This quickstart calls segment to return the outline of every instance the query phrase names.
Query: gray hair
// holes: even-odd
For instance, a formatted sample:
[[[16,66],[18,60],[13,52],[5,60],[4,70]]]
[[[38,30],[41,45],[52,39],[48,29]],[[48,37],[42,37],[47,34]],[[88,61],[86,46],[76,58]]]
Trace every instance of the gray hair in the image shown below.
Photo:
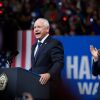
[[[46,27],[50,27],[49,21],[47,19],[43,18],[39,18],[35,21],[40,20],[44,21],[43,22]]]
[[[34,26],[34,23],[38,20],[42,20],[44,24],[45,27],[49,28],[50,26],[49,21],[47,19],[43,18],[38,18],[37,20],[33,20],[31,24],[33,24],[31,26],[31,30]]]

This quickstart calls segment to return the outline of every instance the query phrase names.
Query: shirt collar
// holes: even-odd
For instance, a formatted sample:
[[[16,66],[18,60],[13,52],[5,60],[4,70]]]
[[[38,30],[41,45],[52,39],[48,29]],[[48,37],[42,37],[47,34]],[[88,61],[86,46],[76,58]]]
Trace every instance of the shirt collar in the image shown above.
[[[43,43],[49,35],[48,33],[41,41],[39,40],[37,41]]]

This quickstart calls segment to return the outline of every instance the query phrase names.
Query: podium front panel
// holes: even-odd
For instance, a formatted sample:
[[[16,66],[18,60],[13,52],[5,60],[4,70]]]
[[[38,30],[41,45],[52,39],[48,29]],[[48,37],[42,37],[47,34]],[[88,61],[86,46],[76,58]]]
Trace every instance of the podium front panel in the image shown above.
[[[5,89],[6,90],[0,91],[0,97],[3,96],[7,96],[7,97],[11,96],[12,97],[17,97],[15,96],[19,97],[22,97],[24,93],[30,93],[28,94],[32,95],[33,98],[41,99],[45,99],[49,98],[49,93],[50,95],[49,90],[49,83],[46,85],[42,85],[39,83],[39,79],[40,77],[36,74],[28,71],[21,68],[4,68],[0,69],[0,76],[3,72],[4,73],[7,75],[8,79],[7,85]]]

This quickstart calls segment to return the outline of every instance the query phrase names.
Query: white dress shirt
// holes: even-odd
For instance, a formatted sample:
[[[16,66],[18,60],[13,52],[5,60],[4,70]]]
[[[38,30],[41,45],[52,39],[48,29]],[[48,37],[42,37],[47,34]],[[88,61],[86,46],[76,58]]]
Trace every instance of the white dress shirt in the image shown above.
[[[43,45],[43,43],[49,35],[48,33],[41,41],[39,39],[38,42],[41,42]],[[36,53],[38,48],[38,46],[37,44],[34,52],[34,57]]]

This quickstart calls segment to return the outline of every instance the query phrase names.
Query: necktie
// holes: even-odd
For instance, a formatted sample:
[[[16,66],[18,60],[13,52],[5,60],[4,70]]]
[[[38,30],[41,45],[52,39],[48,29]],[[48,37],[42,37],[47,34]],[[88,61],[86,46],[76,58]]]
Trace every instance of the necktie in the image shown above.
[[[39,50],[42,44],[43,43],[39,42],[37,43],[38,47],[36,53],[34,57],[35,57],[35,61],[36,60],[39,52]]]

